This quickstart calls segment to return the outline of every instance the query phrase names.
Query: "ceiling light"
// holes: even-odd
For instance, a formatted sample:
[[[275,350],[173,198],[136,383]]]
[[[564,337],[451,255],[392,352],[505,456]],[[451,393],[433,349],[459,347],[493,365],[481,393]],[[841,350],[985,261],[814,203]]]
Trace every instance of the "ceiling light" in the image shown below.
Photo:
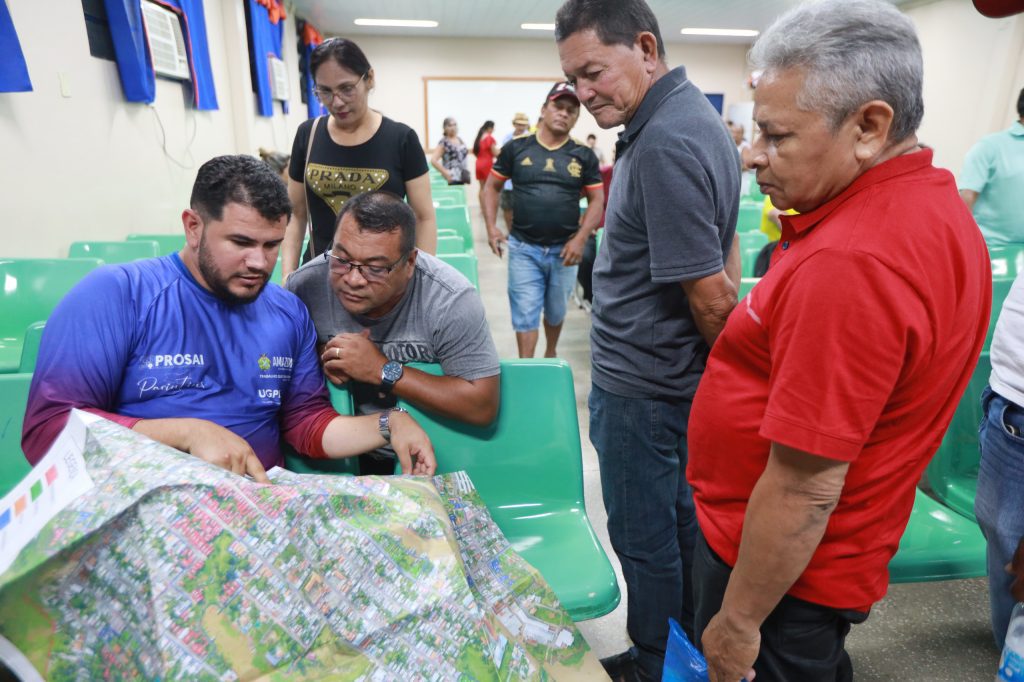
[[[755,30],[733,29],[694,28],[683,28],[680,34],[687,35],[720,36],[737,37],[755,37],[759,35],[759,31]]]
[[[413,20],[391,19],[358,18],[354,20],[355,25],[364,26],[398,27],[421,28],[434,28],[438,26],[438,22],[430,20]]]
[[[555,23],[521,23],[521,29],[528,30],[535,30],[554,31],[555,27]]]

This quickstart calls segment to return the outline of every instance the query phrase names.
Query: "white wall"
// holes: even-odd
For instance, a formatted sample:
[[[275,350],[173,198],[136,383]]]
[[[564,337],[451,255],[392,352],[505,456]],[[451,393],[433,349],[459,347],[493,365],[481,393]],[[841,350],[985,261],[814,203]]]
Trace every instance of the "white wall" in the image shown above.
[[[215,154],[254,153],[261,146],[289,152],[295,129],[305,117],[305,107],[300,101],[293,15],[285,28],[285,58],[292,76],[292,114],[258,117],[250,80],[242,3],[235,0],[205,0],[211,60],[221,110],[198,113],[187,100],[188,91],[176,82],[159,79],[154,107],[125,102],[114,62],[90,57],[80,0],[6,0],[23,47],[35,91],[28,93],[0,93],[0,186],[5,210],[1,256],[61,256],[75,239],[119,239],[132,231],[177,231],[197,167]],[[1024,15],[998,21],[978,16],[968,0],[938,0],[905,10],[918,26],[925,57],[925,117],[920,137],[936,149],[936,162],[958,173],[966,150],[979,136],[1006,127],[1015,117],[1015,97],[1024,84]],[[377,71],[377,87],[370,104],[410,126],[424,139],[423,76],[529,77],[561,78],[554,41],[360,37],[359,41]],[[724,93],[726,106],[752,98],[746,84],[745,46],[668,45],[669,66],[686,65],[690,78],[705,91]],[[602,131],[584,111],[574,133],[578,138],[594,131],[606,153],[614,147],[615,131]],[[166,155],[162,148],[158,117],[166,136]],[[539,102],[525,108],[531,117],[539,111]]]
[[[255,153],[259,146],[289,148],[295,127],[305,118],[305,107],[300,103],[297,82],[293,88],[293,115],[286,121],[282,113],[269,120],[256,115],[249,73],[242,3],[231,0],[207,0],[205,9],[212,66],[220,110],[197,112],[188,101],[189,91],[179,83],[157,78],[157,97],[153,106],[125,102],[115,63],[90,56],[81,0],[7,0],[35,90],[28,93],[0,93],[0,145],[5,163],[0,164],[0,181],[5,210],[1,256],[64,256],[70,242],[80,239],[119,239],[134,231],[168,232],[181,230],[180,213],[186,207],[197,167],[210,158],[223,153]],[[293,23],[285,31],[290,73],[297,73]],[[158,117],[167,139],[164,155]],[[61,94],[60,79],[64,78],[66,96]]]
[[[374,67],[377,81],[376,91],[371,95],[371,106],[414,128],[423,143],[436,140],[440,131],[431,130],[425,138],[423,77],[452,76],[491,78],[501,77],[548,78],[552,83],[565,78],[562,73],[554,40],[508,39],[504,40],[361,37],[357,41]],[[725,105],[751,98],[746,83],[745,46],[667,45],[666,57],[669,66],[686,65],[689,76],[703,91],[725,94]],[[574,136],[583,140],[590,132],[598,135],[598,145],[609,155],[614,147],[617,131],[603,131],[584,109],[573,132]],[[524,103],[523,109],[532,120],[538,115],[543,102]],[[469,143],[475,135],[476,131],[463,128],[459,133]],[[509,126],[507,121],[497,121],[499,134]]]
[[[925,115],[918,135],[921,140],[934,148],[935,164],[959,174],[964,156],[972,144],[984,134],[1007,128],[1017,118],[1016,99],[1024,84],[1024,15],[1003,19],[989,19],[978,14],[969,0],[941,0],[906,10],[917,27],[924,57],[924,87]]]

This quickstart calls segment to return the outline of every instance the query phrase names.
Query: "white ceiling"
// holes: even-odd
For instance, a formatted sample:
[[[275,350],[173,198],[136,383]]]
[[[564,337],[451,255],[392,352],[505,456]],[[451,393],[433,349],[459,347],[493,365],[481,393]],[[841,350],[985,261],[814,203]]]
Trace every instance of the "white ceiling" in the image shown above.
[[[551,32],[521,30],[521,23],[551,23],[563,0],[293,0],[293,15],[308,20],[326,36],[333,35],[353,36],[364,35],[443,37],[484,37],[552,39]],[[782,11],[799,4],[800,0],[647,0],[658,20],[663,39],[668,43],[752,43],[750,38],[715,38],[684,36],[679,33],[683,27],[750,29],[764,31]],[[439,27],[431,29],[387,28],[355,26],[353,20],[359,18],[424,19],[439,21]],[[921,0],[888,0],[899,6]]]

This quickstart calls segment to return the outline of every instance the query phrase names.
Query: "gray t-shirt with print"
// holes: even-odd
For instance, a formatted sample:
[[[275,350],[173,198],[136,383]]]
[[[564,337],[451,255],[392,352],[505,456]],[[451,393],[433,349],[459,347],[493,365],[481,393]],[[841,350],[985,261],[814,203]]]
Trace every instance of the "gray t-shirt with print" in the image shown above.
[[[315,326],[319,344],[324,344],[338,333],[357,333],[369,328],[371,339],[388,359],[401,362],[439,363],[445,375],[472,380],[498,375],[500,371],[499,359],[487,324],[481,299],[477,291],[464,276],[452,267],[433,256],[421,251],[417,255],[414,272],[404,296],[390,313],[376,319],[351,314],[342,307],[330,285],[328,264],[319,256],[290,275],[286,287],[307,305]],[[396,403],[394,395],[379,397],[378,386],[353,382],[351,387],[356,414],[377,412]]]

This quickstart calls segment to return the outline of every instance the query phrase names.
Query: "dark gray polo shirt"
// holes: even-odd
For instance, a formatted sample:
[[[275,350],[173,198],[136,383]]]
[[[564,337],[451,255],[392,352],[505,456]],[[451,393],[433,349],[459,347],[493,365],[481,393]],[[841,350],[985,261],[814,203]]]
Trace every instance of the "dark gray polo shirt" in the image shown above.
[[[694,84],[687,80],[684,67],[677,67],[655,82],[619,139],[605,219],[605,233],[593,274],[592,377],[594,384],[614,394],[631,398],[693,399],[709,350],[693,319],[681,282],[705,277],[722,270],[734,237],[739,201],[739,174],[736,148],[718,113]]]

